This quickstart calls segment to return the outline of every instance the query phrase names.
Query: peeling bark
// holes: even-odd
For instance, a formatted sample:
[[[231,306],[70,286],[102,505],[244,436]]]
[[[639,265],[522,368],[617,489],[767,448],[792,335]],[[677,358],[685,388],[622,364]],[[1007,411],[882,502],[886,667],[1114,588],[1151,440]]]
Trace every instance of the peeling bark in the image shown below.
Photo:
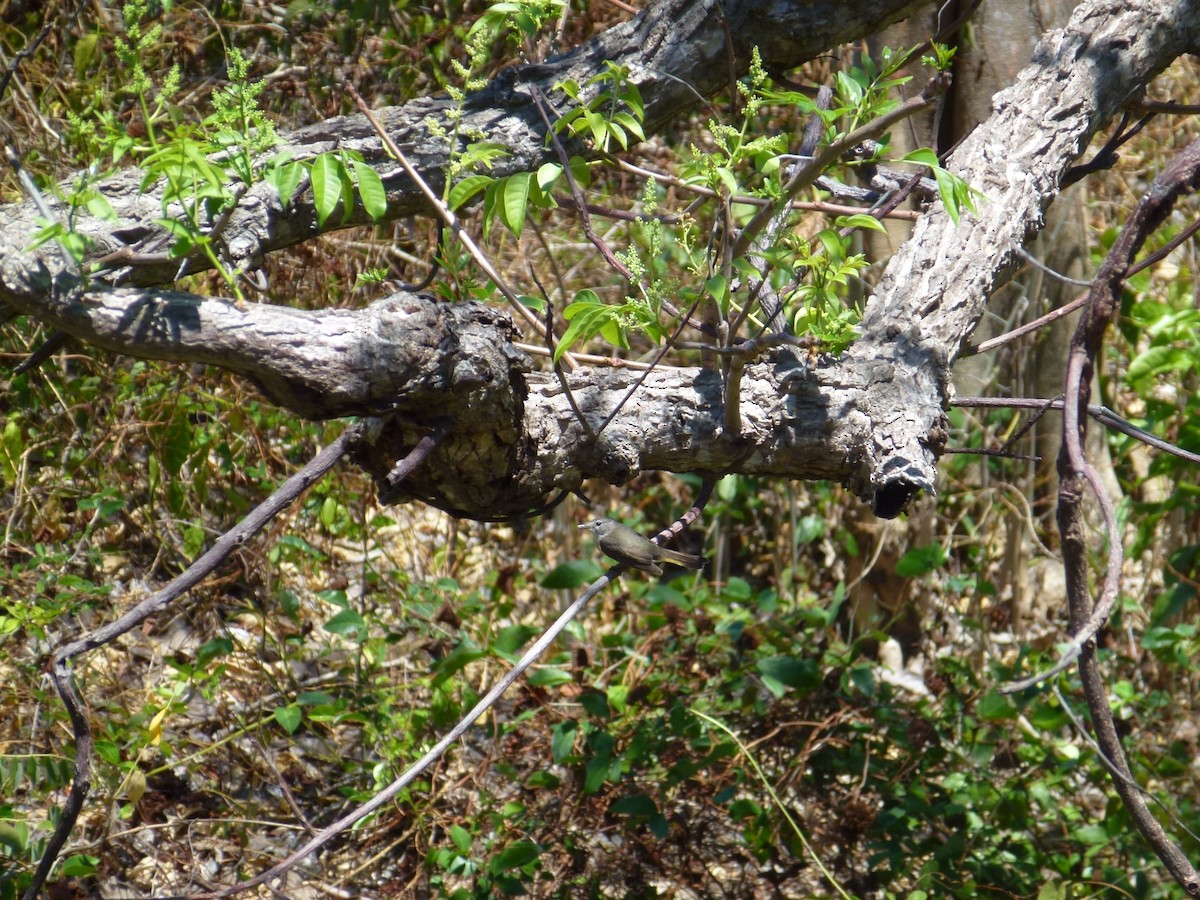
[[[718,375],[703,369],[662,368],[654,372],[593,445],[571,412],[557,380],[538,374],[511,344],[515,332],[505,313],[469,304],[445,305],[420,295],[398,294],[362,310],[305,312],[167,292],[94,284],[85,290],[63,267],[54,249],[23,253],[13,242],[27,240],[33,214],[27,206],[6,209],[0,275],[0,309],[19,310],[103,347],[138,356],[211,363],[253,378],[271,399],[306,417],[383,416],[374,448],[359,460],[379,480],[429,432],[448,427],[448,434],[409,488],[413,497],[466,517],[518,515],[593,476],[620,483],[647,469],[714,474],[727,472],[846,482],[882,516],[896,515],[915,491],[932,489],[935,463],[945,440],[943,410],[950,396],[949,366],[981,315],[990,291],[1005,278],[1015,248],[1038,231],[1064,171],[1119,106],[1176,56],[1197,44],[1199,0],[1091,1],[1080,6],[1066,29],[1048,34],[1014,85],[996,97],[995,114],[956,151],[949,166],[988,196],[975,215],[965,214],[956,226],[939,206],[919,222],[912,239],[895,255],[865,312],[861,339],[839,358],[811,357],[787,347],[746,366],[739,398],[726,398]],[[770,66],[792,65],[844,38],[876,29],[917,4],[901,2],[863,7],[865,18],[820,21],[822,5],[727,4],[728,27],[740,42],[730,50],[714,5],[671,0],[554,63],[506,71],[467,105],[472,124],[515,150],[497,174],[534,167],[549,154],[527,85],[543,86],[614,57],[634,67],[648,102],[648,132],[678,112],[693,93],[665,72],[708,92],[727,82],[727,54],[743,67],[748,44],[758,41]],[[316,216],[306,194],[286,214],[267,185],[254,185],[222,232],[231,260],[253,268],[265,253],[316,235]],[[131,244],[141,253],[161,250],[149,221],[162,212],[157,198],[130,190],[139,175],[127,172],[107,183],[120,223],[82,220],[103,253]],[[291,146],[312,152],[338,145],[360,149],[386,175],[391,216],[423,209],[358,116],[324,122],[293,136]],[[421,100],[381,114],[388,128],[436,184],[447,150],[422,127],[424,116],[444,112],[446,100]],[[596,369],[571,374],[571,390],[594,430],[632,384],[628,371]],[[134,266],[111,279],[126,284],[168,282],[178,263]],[[725,433],[723,403],[741,404],[742,433]]]
[[[540,64],[510,67],[497,74],[481,92],[468,96],[459,126],[460,135],[481,133],[508,151],[489,171],[496,177],[532,170],[556,158],[534,100],[535,90],[552,100],[563,97],[553,86],[568,77],[585,86],[607,59],[628,66],[645,102],[645,132],[650,135],[748,71],[751,49],[757,46],[768,69],[785,71],[910,13],[930,0],[859,0],[849,7],[839,0],[723,0],[663,0],[582,46]],[[115,272],[114,283],[144,286],[171,284],[178,278],[179,261],[164,257],[172,238],[154,220],[162,216],[161,184],[142,192],[143,172],[132,168],[119,173],[98,186],[118,216],[113,222],[77,210],[78,230],[94,241],[93,259],[127,250],[159,256]],[[250,187],[220,230],[219,241],[232,269],[257,270],[266,254],[310,239],[325,231],[371,221],[358,202],[343,221],[340,211],[319,227],[311,191],[305,190],[285,209],[271,186],[261,182]],[[388,195],[387,219],[432,213],[422,192],[385,153],[371,125],[360,115],[331,118],[288,135],[275,151],[301,160],[336,148],[359,151],[384,179]],[[451,158],[449,142],[436,136],[427,123],[430,118],[448,132],[454,127],[447,115],[456,105],[446,96],[421,98],[376,112],[380,122],[433,188],[440,192]],[[55,267],[55,253],[25,254],[24,245],[38,229],[39,214],[32,203],[8,206],[0,214],[0,253],[6,260],[0,272],[0,306],[30,289],[38,258]],[[66,211],[58,201],[48,197],[51,209],[65,218]],[[209,268],[202,259],[195,259],[189,272]],[[597,88],[584,87],[584,100]],[[571,148],[586,155],[584,146]]]

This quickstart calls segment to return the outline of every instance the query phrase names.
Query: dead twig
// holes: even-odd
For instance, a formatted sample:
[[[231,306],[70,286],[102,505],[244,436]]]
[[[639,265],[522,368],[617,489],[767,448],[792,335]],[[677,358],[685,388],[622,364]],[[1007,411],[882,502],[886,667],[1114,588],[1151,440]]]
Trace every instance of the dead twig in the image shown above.
[[[268,883],[281,876],[335,838],[394,799],[431,765],[477,721],[545,651],[571,622],[583,612],[592,599],[617,578],[627,567],[619,564],[612,567],[573,601],[521,657],[513,667],[427,752],[371,800],[357,807],[327,827],[282,861],[258,876],[217,891],[191,895],[171,900],[214,900],[232,896]],[[653,539],[660,544],[679,533],[698,517],[707,503],[716,482],[706,478],[695,502],[684,515]]]
[[[451,420],[441,419],[436,422],[432,431],[420,439],[404,458],[398,461],[385,477],[384,482],[378,489],[378,495],[380,502],[386,505],[393,501],[401,485],[444,439],[449,430]]]
[[[922,93],[830,144],[814,156],[805,164],[798,167],[785,187],[779,205],[787,204],[802,190],[811,185],[820,174],[848,151],[865,141],[877,138],[888,131],[893,125],[933,105],[946,87],[945,79],[938,77],[930,81]],[[762,208],[743,229],[734,248],[734,257],[745,255],[752,242],[776,214],[776,205]]]
[[[1078,658],[1080,675],[1101,753],[1121,775],[1113,783],[1135,825],[1176,881],[1192,896],[1200,896],[1200,875],[1178,845],[1168,836],[1135,784],[1114,720],[1096,654],[1096,636],[1107,621],[1116,600],[1124,554],[1113,505],[1095,468],[1086,459],[1083,448],[1088,402],[1095,361],[1101,349],[1104,334],[1117,312],[1122,288],[1133,257],[1149,235],[1168,217],[1178,197],[1200,186],[1200,138],[1187,145],[1157,177],[1139,203],[1102,266],[1089,293],[1088,302],[1071,343],[1068,359],[1063,416],[1063,442],[1058,461],[1060,483],[1058,514],[1071,623],[1072,637],[1059,663],[1046,672],[1005,687],[1006,693],[1029,687],[1063,670],[1073,659]],[[1088,589],[1088,545],[1082,505],[1085,489],[1090,489],[1097,501],[1107,530],[1108,554],[1101,586],[1094,603]]]
[[[58,822],[22,900],[36,900],[81,812],[91,785],[92,736],[82,698],[71,676],[70,661],[112,641],[169,606],[173,601],[196,586],[229,556],[298,498],[337,463],[364,435],[363,425],[350,427],[230,530],[220,537],[209,550],[166,586],[112,622],[60,648],[55,652],[50,665],[50,675],[70,717],[76,749],[73,781]]]
[[[354,99],[358,108],[375,131],[383,145],[419,189],[487,277],[493,282],[509,304],[535,331],[542,333],[542,323],[519,299],[495,267],[470,236],[458,218],[432,189],[384,129],[353,85],[346,84],[346,89]],[[569,354],[563,354],[569,367],[575,368],[576,364]]]
[[[1134,425],[1107,407],[1099,404],[1088,404],[1087,413],[1095,421],[1148,445],[1189,462],[1200,464],[1200,454],[1186,450]],[[1064,401],[1060,398],[1048,400],[1032,398],[981,398],[959,397],[952,402],[952,406],[967,408],[1030,408],[1045,411],[1062,409]]]

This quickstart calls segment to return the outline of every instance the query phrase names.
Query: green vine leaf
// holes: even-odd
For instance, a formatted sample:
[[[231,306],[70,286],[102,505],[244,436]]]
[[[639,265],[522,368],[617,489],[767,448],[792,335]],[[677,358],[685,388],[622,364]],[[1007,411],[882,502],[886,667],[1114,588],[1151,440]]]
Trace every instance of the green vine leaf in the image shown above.
[[[318,224],[322,226],[333,212],[342,196],[341,165],[334,154],[324,153],[314,159],[311,169],[311,182],[318,219]]]
[[[562,315],[571,323],[555,348],[554,357],[555,362],[574,345],[599,334],[611,344],[624,348],[628,346],[622,322],[624,314],[629,311],[626,306],[607,306],[592,289],[585,289],[576,294],[576,300],[565,309]]]
[[[355,159],[352,164],[357,182],[359,194],[363,204],[364,208],[373,221],[378,221],[386,215],[387,209],[387,199],[386,190],[380,177],[375,170],[364,162]]]
[[[478,174],[468,176],[454,185],[447,197],[447,204],[451,211],[457,211],[479,193],[484,190],[497,179],[490,176]]]
[[[500,187],[498,201],[499,215],[502,222],[516,237],[520,237],[527,214],[532,174],[527,172],[516,174],[498,183]]]
[[[288,160],[286,156],[281,156],[272,160],[268,165],[263,178],[275,188],[281,203],[285,209],[290,206],[309,167],[301,162]]]

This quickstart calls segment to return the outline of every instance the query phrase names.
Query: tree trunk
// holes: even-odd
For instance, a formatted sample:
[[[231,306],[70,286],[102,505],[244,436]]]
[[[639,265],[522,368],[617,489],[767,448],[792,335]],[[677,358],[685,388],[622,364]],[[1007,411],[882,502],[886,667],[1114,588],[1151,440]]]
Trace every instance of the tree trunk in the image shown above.
[[[1066,30],[1048,33],[1014,85],[995,97],[995,113],[958,148],[948,165],[987,197],[957,224],[936,204],[893,259],[865,310],[859,340],[836,359],[782,347],[746,366],[739,396],[731,396],[714,371],[663,366],[655,370],[594,443],[588,440],[557,379],[535,373],[511,342],[515,331],[504,313],[467,303],[448,305],[402,292],[363,309],[308,312],[129,286],[170,281],[179,261],[132,265],[84,286],[67,270],[55,248],[24,251],[35,215],[29,203],[4,210],[0,270],[0,305],[35,317],[90,343],[138,356],[212,363],[253,378],[275,402],[310,417],[361,415],[381,417],[374,449],[359,460],[378,481],[427,433],[448,429],[412,496],[465,517],[514,516],[593,476],[621,484],[644,469],[828,479],[848,483],[881,515],[896,515],[915,491],[932,489],[934,468],[945,439],[943,410],[950,395],[950,366],[985,310],[988,296],[1010,273],[1016,249],[1038,232],[1064,172],[1099,128],[1158,71],[1197,42],[1199,0],[1089,1],[1078,8]],[[664,3],[554,63],[508,70],[466,105],[471,124],[513,149],[498,174],[536,167],[547,155],[540,118],[531,105],[528,84],[540,82],[545,92],[570,72],[581,82],[607,56],[629,65],[647,99],[649,128],[662,124],[693,96],[667,73],[710,92],[726,82],[730,58],[737,72],[751,43],[761,44],[768,65],[789,65],[905,13],[916,4],[864,5],[858,17],[807,4],[787,8],[784,20],[771,18],[772,4],[729,4],[722,23],[713,4]],[[230,260],[253,269],[265,253],[311,237],[319,231],[309,191],[285,210],[270,186],[259,182],[248,190],[222,232]],[[118,175],[103,186],[120,219],[114,224],[83,216],[80,223],[102,254],[129,247],[144,255],[162,250],[160,187],[138,194],[139,172]],[[337,146],[360,150],[385,177],[390,216],[411,214],[424,208],[361,118],[346,116],[297,133],[287,145],[300,155]],[[426,116],[444,114],[448,100],[423,100],[381,113],[387,128],[435,184],[447,161],[447,148],[423,126]],[[590,369],[567,377],[576,404],[594,431],[633,384],[628,370]],[[725,406],[736,401],[741,407],[741,431],[726,431]]]

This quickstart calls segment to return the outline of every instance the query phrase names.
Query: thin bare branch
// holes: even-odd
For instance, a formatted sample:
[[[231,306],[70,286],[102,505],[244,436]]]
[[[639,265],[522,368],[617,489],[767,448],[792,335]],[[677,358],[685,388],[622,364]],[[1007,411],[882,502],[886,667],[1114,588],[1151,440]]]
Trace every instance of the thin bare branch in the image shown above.
[[[1186,450],[1134,425],[1107,407],[1099,404],[1087,404],[1087,414],[1099,423],[1155,448],[1190,462],[1200,464],[1200,454]],[[1031,398],[987,398],[957,397],[952,402],[952,406],[967,408],[1022,408],[1046,410],[1061,410],[1063,406],[1062,398],[1046,400]]]
[[[1058,520],[1062,542],[1072,633],[1072,637],[1059,663],[1045,673],[1004,688],[1007,692],[1030,686],[1062,670],[1066,661],[1078,656],[1081,679],[1101,752],[1122,775],[1113,782],[1134,824],[1178,883],[1192,896],[1200,896],[1200,874],[1150,811],[1142,794],[1136,787],[1113,718],[1106,687],[1096,656],[1096,636],[1107,621],[1116,600],[1124,554],[1113,505],[1100,476],[1086,458],[1083,449],[1087,408],[1095,360],[1101,351],[1103,335],[1119,309],[1119,297],[1132,259],[1149,235],[1166,219],[1179,196],[1200,186],[1200,138],[1179,153],[1153,183],[1139,203],[1097,275],[1072,343],[1068,360],[1063,418],[1063,443],[1058,462],[1060,482]],[[1091,490],[1100,508],[1107,532],[1108,554],[1101,586],[1094,603],[1088,591],[1088,551],[1082,505],[1085,486]]]
[[[58,649],[54,654],[50,669],[52,678],[71,720],[76,752],[73,781],[59,821],[22,900],[36,900],[78,818],[91,786],[92,739],[83,701],[71,677],[70,661],[81,655],[106,644],[136,627],[150,617],[168,607],[174,600],[195,587],[230,555],[298,498],[340,460],[349,449],[363,438],[363,425],[350,427],[231,529],[219,538],[208,551],[166,586],[112,622]]]
[[[1034,332],[1062,318],[1083,307],[1087,301],[1087,295],[1085,294],[1056,309],[1034,320],[996,337],[967,347],[960,354],[960,358],[988,352],[1027,334]]]
[[[841,157],[844,153],[865,141],[878,138],[899,122],[932,106],[948,84],[945,78],[939,77],[931,80],[921,94],[908,100],[891,110],[827,146],[793,174],[783,193],[781,203],[788,203],[801,191],[813,184],[816,178]],[[734,257],[744,255],[754,239],[767,225],[776,213],[776,206],[768,206],[759,211],[742,230],[734,249]]]
[[[360,111],[375,131],[382,144],[424,194],[428,202],[451,230],[487,277],[493,282],[512,308],[538,333],[542,332],[542,323],[519,299],[488,258],[469,235],[459,219],[446,205],[388,134],[353,85],[345,85],[348,91],[354,99]],[[574,361],[565,353],[568,365],[572,368],[577,367]]]
[[[591,600],[625,571],[626,566],[618,564],[612,567],[573,601],[496,684],[485,694],[469,712],[426,753],[371,800],[359,806],[320,832],[284,860],[256,877],[215,892],[188,895],[185,900],[212,900],[233,896],[276,879],[358,822],[380,809],[393,800],[465,733],[551,645],[568,625],[584,611]],[[674,523],[654,537],[656,543],[662,544],[691,524],[700,514],[710,498],[715,482],[706,478],[692,507]]]

